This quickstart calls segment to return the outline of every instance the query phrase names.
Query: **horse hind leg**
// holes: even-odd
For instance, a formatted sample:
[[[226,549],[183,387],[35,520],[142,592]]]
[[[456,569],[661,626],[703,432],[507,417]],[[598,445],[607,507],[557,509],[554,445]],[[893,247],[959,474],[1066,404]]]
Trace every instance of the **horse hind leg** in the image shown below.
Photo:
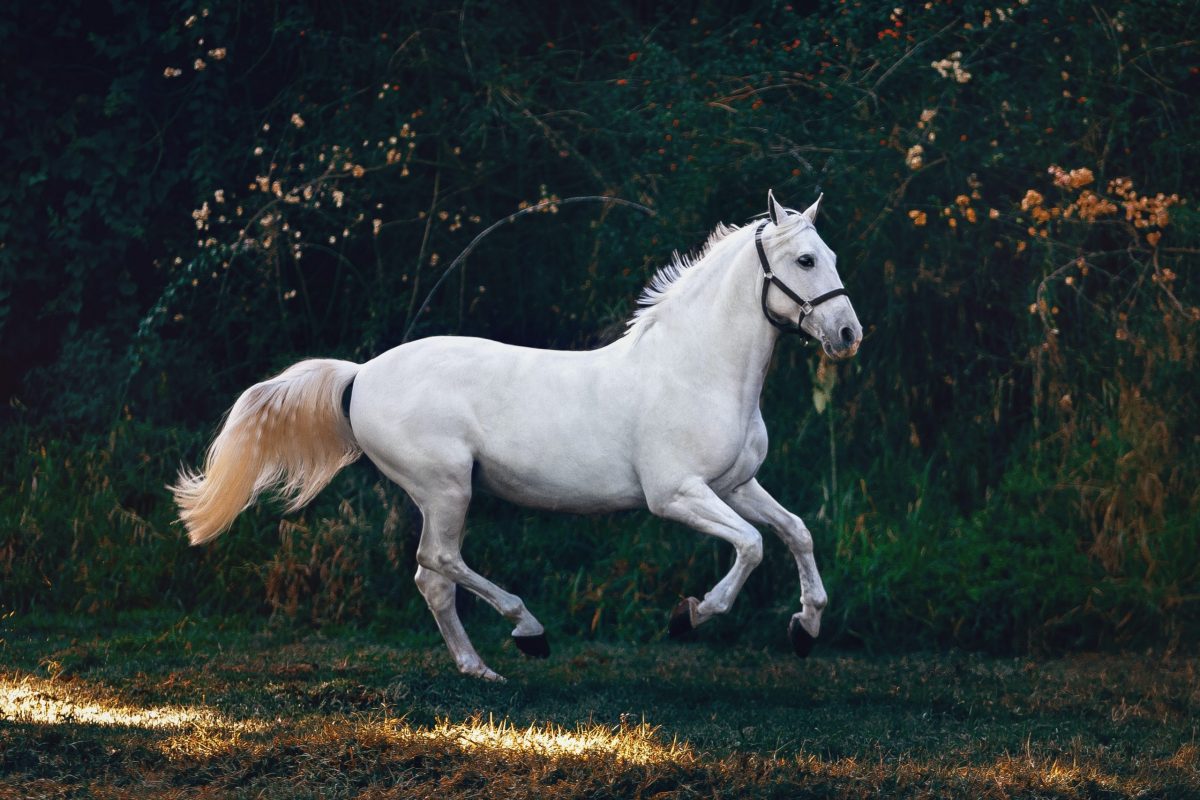
[[[421,569],[438,576],[452,585],[457,584],[479,596],[514,624],[513,636],[517,647],[529,656],[544,657],[550,655],[544,629],[519,597],[503,590],[468,567],[461,556],[466,514],[471,494],[469,468],[455,479],[441,482],[436,493],[411,492],[425,519],[416,558]],[[469,648],[470,644],[453,607],[453,592],[440,587],[432,589],[439,607],[431,606],[444,636],[462,671],[495,680],[500,678],[484,665],[472,648],[468,651],[456,646],[463,642]]]
[[[459,669],[462,673],[494,681],[503,681],[502,677],[489,668],[478,654],[466,633],[455,607],[456,588],[454,583],[440,574],[419,566],[415,575],[415,581],[434,617],[437,625]]]

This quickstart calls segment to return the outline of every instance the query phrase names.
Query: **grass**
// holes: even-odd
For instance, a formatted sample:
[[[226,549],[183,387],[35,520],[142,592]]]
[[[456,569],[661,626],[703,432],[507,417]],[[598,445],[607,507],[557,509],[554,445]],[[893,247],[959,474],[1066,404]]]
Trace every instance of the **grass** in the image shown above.
[[[953,652],[877,658],[822,650],[803,663],[783,652],[694,643],[633,646],[561,641],[548,661],[526,661],[491,629],[478,635],[485,656],[510,682],[494,686],[457,676],[440,642],[429,636],[393,632],[305,631],[156,614],[129,614],[107,619],[9,616],[0,632],[0,797],[178,798],[425,797],[451,798],[666,797],[1200,797],[1200,685],[1197,658],[1159,655],[1091,655],[1052,660],[993,659]]]

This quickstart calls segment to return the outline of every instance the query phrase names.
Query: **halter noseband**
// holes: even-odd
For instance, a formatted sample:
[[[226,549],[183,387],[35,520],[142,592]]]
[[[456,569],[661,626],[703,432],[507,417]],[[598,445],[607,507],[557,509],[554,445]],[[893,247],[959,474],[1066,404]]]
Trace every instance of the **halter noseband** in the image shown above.
[[[809,301],[801,297],[776,276],[771,270],[762,241],[762,232],[770,220],[763,220],[755,230],[755,244],[764,278],[761,296],[761,304],[764,315],[771,324],[785,333],[805,333],[800,326],[805,318],[812,313],[817,306],[839,296],[848,296],[848,292],[842,287],[827,292]],[[800,315],[796,323],[778,317],[771,312],[767,304],[769,288],[774,285],[800,306]]]

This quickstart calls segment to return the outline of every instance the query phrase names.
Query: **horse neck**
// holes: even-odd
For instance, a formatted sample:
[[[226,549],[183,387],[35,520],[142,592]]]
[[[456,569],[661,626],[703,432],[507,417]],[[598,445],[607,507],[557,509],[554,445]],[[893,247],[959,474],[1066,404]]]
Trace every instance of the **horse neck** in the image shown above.
[[[677,301],[658,323],[657,346],[665,352],[670,360],[689,370],[707,386],[739,393],[744,402],[757,404],[778,333],[766,319],[760,307],[761,275],[751,236],[736,233],[741,241],[710,254],[718,262],[699,264],[692,268],[698,271],[684,296],[672,299]]]

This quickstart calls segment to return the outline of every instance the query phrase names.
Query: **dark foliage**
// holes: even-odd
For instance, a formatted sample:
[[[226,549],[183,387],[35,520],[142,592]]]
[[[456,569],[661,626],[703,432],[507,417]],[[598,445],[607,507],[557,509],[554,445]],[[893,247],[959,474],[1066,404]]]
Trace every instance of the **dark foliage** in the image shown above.
[[[555,205],[492,234],[415,322],[417,334],[466,333],[540,347],[589,347],[618,332],[639,286],[673,249],[696,245],[719,219],[739,223],[763,209],[766,187],[798,207],[827,192],[821,224],[869,334],[854,363],[830,365],[792,341],[781,346],[764,401],[773,439],[763,481],[810,522],[833,599],[833,633],[874,647],[951,642],[999,650],[1192,641],[1200,631],[1198,424],[1194,406],[1200,313],[1194,270],[1198,74],[1195,4],[921,3],[892,10],[867,3],[763,4],[752,10],[611,3],[552,10],[519,5],[112,3],[13,4],[0,11],[0,141],[11,176],[0,188],[0,389],[6,397],[0,540],[0,604],[21,609],[155,606],[282,612],[319,621],[422,613],[409,579],[414,521],[402,498],[366,466],[355,467],[302,516],[279,525],[276,507],[253,510],[211,551],[186,551],[164,488],[180,462],[195,462],[217,418],[246,386],[305,355],[366,359],[398,343],[435,280],[483,226],[535,201],[607,193],[653,206],[655,218],[610,205]],[[476,509],[468,555],[481,570],[563,614],[559,624],[578,632],[654,636],[678,594],[707,589],[728,556],[719,548],[639,515],[571,521],[483,504]],[[780,549],[750,582],[733,620],[784,619],[796,580]]]

